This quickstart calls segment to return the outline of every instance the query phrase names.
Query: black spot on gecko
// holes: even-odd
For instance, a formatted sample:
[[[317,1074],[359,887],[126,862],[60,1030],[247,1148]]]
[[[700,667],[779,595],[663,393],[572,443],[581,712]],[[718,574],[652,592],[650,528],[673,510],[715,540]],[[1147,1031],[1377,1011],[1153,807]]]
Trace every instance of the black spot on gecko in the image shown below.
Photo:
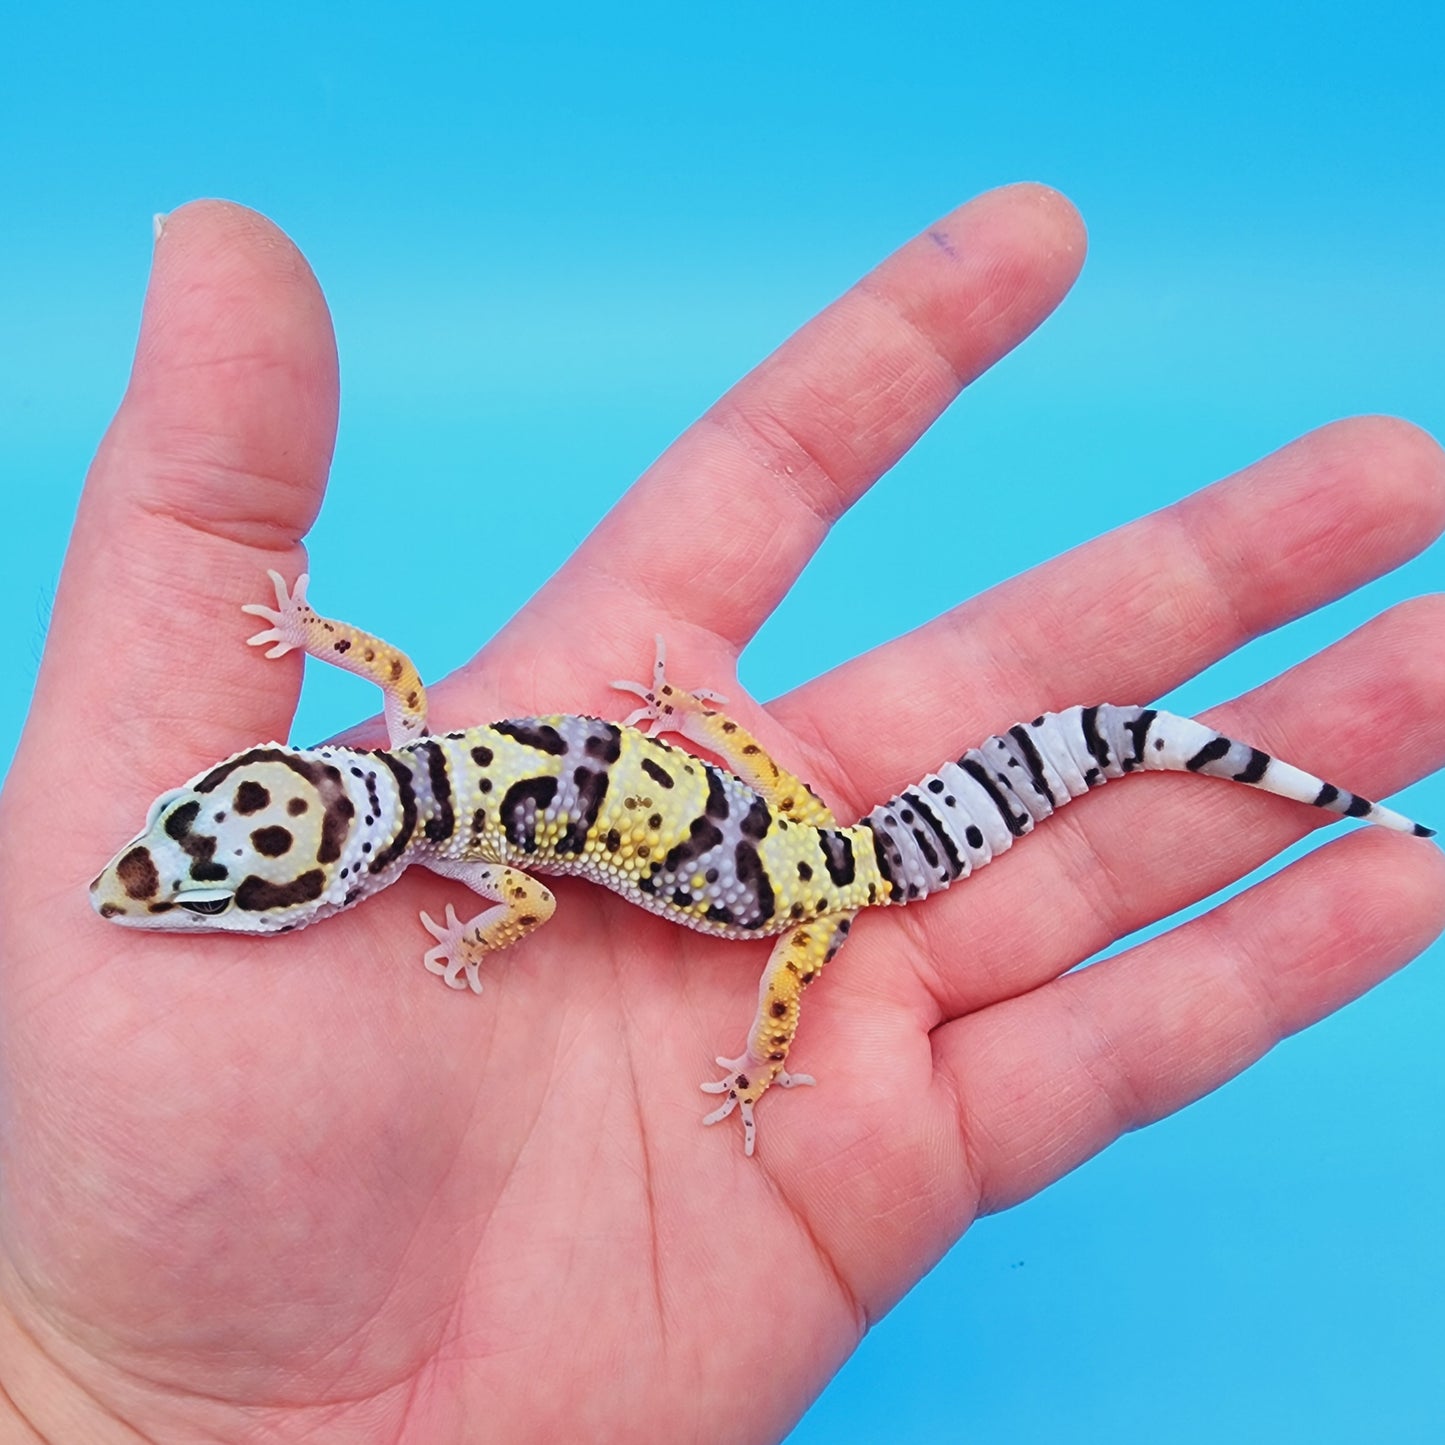
[[[1234,775],[1234,781],[1250,784],[1256,783],[1261,779],[1271,763],[1271,755],[1256,748],[1251,748],[1250,758],[1244,768]]]
[[[557,780],[549,775],[519,780],[509,788],[500,805],[500,817],[507,839],[530,854],[536,850],[535,826],[529,828],[527,820],[528,802],[538,814],[552,803],[557,793]]]
[[[250,834],[250,841],[256,851],[267,857],[279,857],[288,852],[294,841],[292,833],[287,828],[277,825],[256,829]]]
[[[200,809],[200,802],[192,801],[176,809],[165,822],[165,832],[174,839],[192,860],[189,874],[193,880],[204,882],[217,882],[228,878],[227,868],[214,862],[217,840],[215,836],[195,833],[191,831]]]
[[[800,861],[797,865],[797,869],[798,877],[803,881],[809,881],[813,876],[813,871],[809,864]]]
[[[1186,768],[1191,771],[1200,771],[1208,764],[1225,756],[1230,750],[1231,744],[1228,738],[1221,736],[1216,736],[1200,748],[1186,763]]]
[[[440,842],[450,837],[455,829],[456,820],[449,774],[444,753],[438,744],[428,740],[415,744],[415,752],[425,759],[434,807],[434,812],[424,825],[424,835],[429,841]]]
[[[323,771],[322,795],[324,806],[321,828],[321,836],[317,851],[317,861],[323,863],[335,862],[340,858],[350,827],[350,821],[355,815],[355,807],[346,793],[339,773],[335,768],[327,767]]]
[[[928,801],[918,794],[908,794],[921,821],[931,829],[947,857],[951,877],[956,878],[961,874],[963,867],[953,836],[933,811]],[[915,829],[914,836],[930,865],[937,866],[937,859],[919,831]]]
[[[755,845],[745,839],[738,842],[735,849],[735,869],[738,880],[751,893],[755,905],[752,915],[738,919],[740,926],[752,929],[763,927],[773,916],[775,909],[775,897],[765,868]]]
[[[721,775],[718,770],[710,765],[704,765],[708,786],[708,794],[705,806],[706,815],[718,821],[725,820],[729,815],[729,804]]]
[[[136,847],[126,854],[117,864],[117,876],[129,898],[141,900],[153,897],[159,889],[159,876],[148,849],[144,847]]]
[[[471,757],[478,766],[484,768],[490,765],[494,759],[494,752],[489,748],[480,745],[471,748]]]
[[[980,828],[976,825],[970,824],[965,831],[965,839],[969,847],[975,850],[980,850],[984,843],[984,836]]]
[[[767,836],[772,820],[772,816],[765,800],[760,795],[753,800],[748,812],[739,825],[740,830],[744,837],[760,841]]]
[[[563,756],[567,751],[567,744],[553,726],[530,719],[502,721],[491,725],[493,731],[512,738],[523,745],[554,756]]]
[[[1101,771],[1107,769],[1110,759],[1108,739],[1097,730],[1099,707],[1095,705],[1083,709],[1080,716],[1080,725],[1083,738],[1089,751],[1096,761]]]
[[[674,787],[674,778],[663,767],[650,758],[643,758],[640,765],[642,770],[661,786],[670,789]]]
[[[304,798],[294,797],[288,801],[286,810],[289,815],[295,817],[304,814],[308,809],[308,803]]]
[[[588,756],[597,758],[605,764],[609,765],[619,760],[621,749],[621,730],[615,725],[607,723],[600,723],[605,730],[602,734],[590,734],[584,744],[584,751]]]
[[[663,866],[666,871],[675,872],[702,857],[724,841],[724,836],[720,829],[706,817],[694,818],[690,826],[689,838],[670,849],[665,858]]]
[[[278,884],[254,875],[247,876],[238,887],[235,896],[235,906],[246,911],[261,911],[292,906],[299,903],[311,901],[319,897],[324,888],[325,876],[320,868],[310,870],[287,882]]]
[[[415,829],[418,816],[412,772],[404,763],[384,750],[377,750],[375,754],[393,775],[397,790],[401,815],[396,832],[386,846],[370,860],[369,868],[372,873],[379,873],[399,858],[409,842]]]
[[[1051,808],[1057,806],[1057,800],[1048,784],[1044,762],[1029,732],[1020,725],[1009,729],[1009,734],[1021,753],[1035,793],[1049,803]]]
[[[986,769],[972,758],[966,756],[960,766],[986,793],[1013,836],[1018,837],[1023,835],[1031,824],[1031,817],[1027,813],[1021,817],[1013,812]]]
[[[587,845],[587,836],[597,824],[597,816],[603,809],[603,802],[607,795],[607,769],[603,767],[578,767],[577,772],[572,773],[572,782],[577,790],[577,799],[565,832],[556,842],[557,853],[580,853]]]
[[[851,841],[846,834],[838,830],[820,829],[818,839],[828,873],[835,885],[843,887],[853,882],[856,875],[856,864]]]
[[[1133,752],[1129,762],[1135,767],[1142,761],[1147,735],[1158,714],[1155,709],[1144,709],[1134,721],[1125,723],[1125,731],[1129,733],[1133,744]],[[1162,739],[1156,745],[1162,747]]]
[[[893,842],[884,829],[880,830],[871,819],[864,819],[862,826],[866,827],[873,836],[875,861],[879,873],[888,890],[887,897],[897,892],[897,888],[888,851]],[[869,883],[869,900],[870,904],[876,901],[874,884]]]
[[[238,786],[234,799],[234,806],[241,815],[249,815],[262,810],[270,804],[270,792],[262,785],[252,780],[245,780]]]

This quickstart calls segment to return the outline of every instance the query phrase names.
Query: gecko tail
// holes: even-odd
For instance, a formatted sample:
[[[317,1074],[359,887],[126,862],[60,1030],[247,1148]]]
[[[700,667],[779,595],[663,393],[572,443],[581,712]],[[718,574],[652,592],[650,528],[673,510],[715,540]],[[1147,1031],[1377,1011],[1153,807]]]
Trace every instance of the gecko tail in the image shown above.
[[[1190,772],[1239,783],[1333,813],[1418,837],[1435,836],[1432,829],[1189,718],[1146,707],[1103,704],[1045,714],[991,738],[872,811],[861,824],[872,832],[880,871],[891,886],[891,902],[908,902],[935,892],[984,865],[1064,804],[1113,778],[1135,771]]]

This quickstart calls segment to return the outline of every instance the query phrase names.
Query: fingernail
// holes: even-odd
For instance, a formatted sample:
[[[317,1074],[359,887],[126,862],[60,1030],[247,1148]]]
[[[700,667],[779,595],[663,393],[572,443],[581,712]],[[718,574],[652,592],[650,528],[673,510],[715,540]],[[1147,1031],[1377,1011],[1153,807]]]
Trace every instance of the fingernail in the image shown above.
[[[155,213],[152,218],[154,244],[159,242],[162,237],[168,217],[166,213]]]

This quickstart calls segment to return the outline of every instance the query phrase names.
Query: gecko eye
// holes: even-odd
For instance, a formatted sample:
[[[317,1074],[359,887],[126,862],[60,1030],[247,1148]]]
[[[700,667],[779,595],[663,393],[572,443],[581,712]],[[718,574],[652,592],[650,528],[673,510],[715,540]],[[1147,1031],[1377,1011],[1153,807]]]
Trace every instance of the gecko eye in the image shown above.
[[[221,914],[231,905],[234,895],[228,892],[209,892],[198,890],[191,893],[178,896],[175,901],[181,907],[195,914],[210,916]]]

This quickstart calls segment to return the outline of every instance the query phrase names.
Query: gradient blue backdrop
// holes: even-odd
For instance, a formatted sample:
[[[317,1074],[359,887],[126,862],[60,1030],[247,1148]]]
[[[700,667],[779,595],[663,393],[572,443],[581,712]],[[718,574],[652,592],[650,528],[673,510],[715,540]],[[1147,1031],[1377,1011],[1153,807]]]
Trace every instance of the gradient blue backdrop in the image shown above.
[[[429,677],[460,663],[533,590],[634,475],[726,385],[888,250],[970,193],[1013,178],[1047,179],[1079,203],[1092,229],[1092,259],[1057,319],[974,389],[844,523],[745,658],[745,679],[764,696],[927,617],[969,592],[1197,486],[1336,416],[1383,409],[1445,431],[1445,132],[1440,5],[928,5],[546,6],[536,21],[485,5],[293,4],[70,6],[10,12],[0,31],[0,610],[24,640],[0,717],[0,758],[14,746],[81,475],[125,381],[149,251],[151,214],[198,195],[226,195],[267,211],[305,248],[330,298],[340,338],[344,401],[332,499],[311,543],[325,604],[407,644]],[[981,1225],[875,1332],[792,1436],[795,1445],[859,1441],[1438,1441],[1445,1418],[1445,1248],[1442,1244],[1445,949],[1179,1117],[1127,1140],[1033,1202]],[[547,527],[456,563],[472,570],[461,607],[402,592],[377,597],[347,560],[369,544],[369,501],[400,495],[505,538],[546,497]],[[1255,683],[1405,595],[1442,585],[1445,551],[1438,547],[1399,574],[1257,643],[1174,697],[1191,709]],[[899,574],[841,626],[832,599],[878,553],[906,557],[918,528],[952,528],[954,565]],[[317,736],[374,705],[360,686],[312,675],[298,733]],[[984,502],[991,487],[1031,497],[1029,529],[998,527]],[[1445,820],[1445,784],[1437,777],[1403,799],[1418,817]]]

